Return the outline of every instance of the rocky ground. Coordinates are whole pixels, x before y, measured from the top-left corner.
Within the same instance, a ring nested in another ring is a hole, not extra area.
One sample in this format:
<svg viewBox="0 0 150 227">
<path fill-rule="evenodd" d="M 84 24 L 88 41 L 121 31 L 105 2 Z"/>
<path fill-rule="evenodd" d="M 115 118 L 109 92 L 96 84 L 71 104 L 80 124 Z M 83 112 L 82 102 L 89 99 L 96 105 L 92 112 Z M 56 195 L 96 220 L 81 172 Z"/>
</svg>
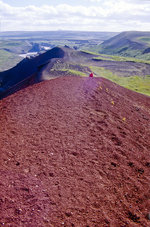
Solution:
<svg viewBox="0 0 150 227">
<path fill-rule="evenodd" d="M 0 146 L 1 150 L 0 161 L 0 226 L 23 227 L 59 227 L 63 226 L 70 227 L 146 227 L 150 225 L 149 187 L 150 183 L 149 176 L 150 161 L 149 157 L 150 143 L 150 98 L 121 87 L 105 79 L 99 78 L 61 77 L 53 80 L 42 82 L 21 90 L 0 101 Z"/>
</svg>

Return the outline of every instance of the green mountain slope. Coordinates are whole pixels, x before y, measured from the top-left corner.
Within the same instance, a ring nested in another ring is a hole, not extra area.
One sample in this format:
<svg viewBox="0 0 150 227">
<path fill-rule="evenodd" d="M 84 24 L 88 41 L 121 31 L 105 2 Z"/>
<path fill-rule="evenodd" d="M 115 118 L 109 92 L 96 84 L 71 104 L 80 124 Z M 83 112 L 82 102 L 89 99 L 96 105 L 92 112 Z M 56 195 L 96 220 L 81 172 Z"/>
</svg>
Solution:
<svg viewBox="0 0 150 227">
<path fill-rule="evenodd" d="M 129 32 L 123 32 L 103 42 L 100 46 L 100 53 L 115 55 L 125 56 L 130 57 L 134 57 L 146 60 L 150 60 L 150 32 L 141 32 L 131 31 Z"/>
</svg>

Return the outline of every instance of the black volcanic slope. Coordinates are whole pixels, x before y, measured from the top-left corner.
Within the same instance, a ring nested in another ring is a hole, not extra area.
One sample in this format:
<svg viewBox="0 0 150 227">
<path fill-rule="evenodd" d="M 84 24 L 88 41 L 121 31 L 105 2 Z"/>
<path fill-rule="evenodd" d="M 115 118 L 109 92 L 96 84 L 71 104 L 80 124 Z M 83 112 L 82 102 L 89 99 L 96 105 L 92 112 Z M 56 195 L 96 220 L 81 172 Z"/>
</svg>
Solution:
<svg viewBox="0 0 150 227">
<path fill-rule="evenodd" d="M 12 69 L 2 72 L 0 72 L 0 78 L 1 86 L 2 86 L 4 90 L 29 77 L 38 71 L 38 68 L 45 64 L 46 64 L 53 58 L 60 58 L 64 57 L 64 52 L 62 48 L 60 48 L 56 47 L 36 57 L 32 58 L 26 58 L 24 59 L 14 67 Z"/>
<path fill-rule="evenodd" d="M 76 51 L 68 47 L 56 47 L 46 52 L 35 57 L 25 58 L 14 67 L 10 69 L 3 72 L 0 72 L 0 98 L 2 98 L 23 87 L 25 87 L 32 83 L 37 82 L 39 82 L 38 73 L 46 67 L 43 67 L 47 65 L 50 69 L 56 61 L 61 58 L 62 59 L 66 62 L 70 61 L 71 62 L 78 62 L 79 65 L 81 63 L 83 59 L 87 59 L 86 60 L 90 59 L 95 55 L 91 55 L 83 53 L 79 51 Z M 16 90 L 11 91 L 13 90 L 11 89 L 15 87 Z"/>
</svg>

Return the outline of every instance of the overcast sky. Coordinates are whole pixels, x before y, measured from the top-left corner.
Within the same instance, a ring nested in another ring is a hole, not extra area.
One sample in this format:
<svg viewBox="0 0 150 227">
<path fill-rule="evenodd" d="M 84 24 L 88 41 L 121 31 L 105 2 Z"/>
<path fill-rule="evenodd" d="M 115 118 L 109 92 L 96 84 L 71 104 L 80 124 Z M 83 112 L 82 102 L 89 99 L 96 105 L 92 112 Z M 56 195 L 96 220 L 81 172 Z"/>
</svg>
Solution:
<svg viewBox="0 0 150 227">
<path fill-rule="evenodd" d="M 68 30 L 91 31 L 118 31 L 116 32 L 132 30 L 143 31 L 150 31 L 150 0 L 81 0 L 83 1 L 75 0 L 0 0 L 0 31 L 20 31 L 26 30 L 30 31 L 55 30 Z"/>
</svg>

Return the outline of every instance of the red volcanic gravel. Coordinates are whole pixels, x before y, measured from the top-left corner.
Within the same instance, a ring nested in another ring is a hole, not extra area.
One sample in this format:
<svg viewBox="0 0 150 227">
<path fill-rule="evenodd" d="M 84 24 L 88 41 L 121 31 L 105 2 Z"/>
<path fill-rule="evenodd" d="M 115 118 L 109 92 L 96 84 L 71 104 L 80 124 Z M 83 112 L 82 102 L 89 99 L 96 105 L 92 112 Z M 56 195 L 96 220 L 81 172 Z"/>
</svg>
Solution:
<svg viewBox="0 0 150 227">
<path fill-rule="evenodd" d="M 97 78 L 63 77 L 39 83 L 24 89 L 0 101 L 0 216 L 0 226 L 13 227 L 123 227 L 150 226 L 149 186 L 150 182 L 149 174 L 150 162 L 149 158 L 150 144 L 150 97 L 136 93 L 121 87 L 105 79 Z"/>
</svg>

